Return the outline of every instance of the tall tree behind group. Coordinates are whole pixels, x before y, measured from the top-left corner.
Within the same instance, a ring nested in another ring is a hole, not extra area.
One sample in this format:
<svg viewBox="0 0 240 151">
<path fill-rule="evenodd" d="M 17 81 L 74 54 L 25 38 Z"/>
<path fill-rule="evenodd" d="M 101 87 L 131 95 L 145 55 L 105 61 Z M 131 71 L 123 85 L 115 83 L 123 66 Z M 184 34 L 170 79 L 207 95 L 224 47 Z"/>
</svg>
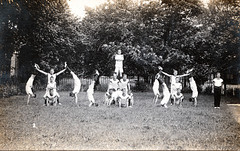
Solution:
<svg viewBox="0 0 240 151">
<path fill-rule="evenodd" d="M 5 39 L 23 45 L 20 47 L 14 49 L 19 52 L 20 71 L 23 81 L 33 69 L 34 63 L 39 63 L 44 70 L 48 70 L 52 67 L 58 69 L 63 67 L 63 62 L 67 61 L 71 64 L 78 64 L 80 67 L 82 64 L 82 52 L 84 48 L 80 40 L 82 35 L 77 32 L 76 25 L 78 22 L 72 15 L 69 11 L 68 6 L 66 0 L 60 0 L 44 1 L 40 0 L 30 1 L 18 1 L 14 1 L 13 5 L 17 11 L 12 16 L 19 15 L 12 20 L 17 21 L 17 25 L 18 34 L 15 39 L 11 38 L 14 36 L 9 35 L 9 31 L 5 31 L 9 38 L 8 39 L 5 35 Z M 74 67 L 76 72 L 81 72 L 81 68 Z M 5 42 L 4 45 L 10 45 L 10 42 Z M 2 6 L 10 4 L 4 2 Z M 27 19 L 21 19 L 25 17 L 23 16 L 27 16 Z"/>
<path fill-rule="evenodd" d="M 189 23 L 192 18 L 196 18 L 203 13 L 200 1 L 197 0 L 193 1 L 179 1 L 181 0 L 173 1 L 141 1 L 141 3 L 137 3 L 130 0 L 122 0 L 118 1 L 114 0 L 100 6 L 96 10 L 90 9 L 87 10 L 87 15 L 82 24 L 86 35 L 88 35 L 91 42 L 90 52 L 92 51 L 91 56 L 95 56 L 98 53 L 104 54 L 104 58 L 95 57 L 98 58 L 95 63 L 100 63 L 109 64 L 107 69 L 113 70 L 114 62 L 114 53 L 121 48 L 126 57 L 124 64 L 125 66 L 125 71 L 131 74 L 148 75 L 155 72 L 157 66 L 162 65 L 167 68 L 175 66 L 178 70 L 184 70 L 184 66 L 188 63 L 193 63 L 191 57 L 182 50 L 189 44 L 184 42 L 184 38 L 197 35 L 198 28 Z"/>
<path fill-rule="evenodd" d="M 148 76 L 150 74 L 155 73 L 157 65 L 162 65 L 167 72 L 171 72 L 173 67 L 182 72 L 188 68 L 195 67 L 198 76 L 204 80 L 208 74 L 214 71 L 225 69 L 237 60 L 239 47 L 239 0 L 217 0 L 211 1 L 209 8 L 205 8 L 200 0 L 161 0 L 143 0 L 139 1 L 125 0 L 110 0 L 94 9 L 90 8 L 86 8 L 86 17 L 81 21 L 76 20 L 70 15 L 66 0 L 40 1 L 42 0 L 30 1 L 19 1 L 15 0 L 15 4 L 20 8 L 27 11 L 28 20 L 19 20 L 18 24 L 26 22 L 29 28 L 18 26 L 18 33 L 14 41 L 16 46 L 23 45 L 17 48 L 21 51 L 20 56 L 22 67 L 38 62 L 44 67 L 49 67 L 59 63 L 58 69 L 65 60 L 78 71 L 82 69 L 87 74 L 97 68 L 99 69 L 102 74 L 109 75 L 114 69 L 114 55 L 120 48 L 125 56 L 124 65 L 124 69 L 128 74 Z"/>
<path fill-rule="evenodd" d="M 222 70 L 231 65 L 236 60 L 239 46 L 239 0 L 233 0 L 228 3 L 218 0 L 211 2 L 209 9 L 204 7 L 200 0 L 172 1 L 165 0 L 161 1 L 145 1 L 143 0 L 138 4 L 130 0 L 121 0 L 119 1 L 109 1 L 105 4 L 100 6 L 95 10 L 91 9 L 87 9 L 87 15 L 82 24 L 83 31 L 88 37 L 91 44 L 88 48 L 89 55 L 94 57 L 95 64 L 99 64 L 105 71 L 113 71 L 114 65 L 114 53 L 121 48 L 126 57 L 124 64 L 125 66 L 125 71 L 131 74 L 149 75 L 156 70 L 157 65 L 162 65 L 169 73 L 173 67 L 183 72 L 188 68 L 195 67 L 198 77 L 204 81 L 211 72 L 218 70 Z M 104 57 L 100 57 L 100 54 L 104 54 Z"/>
</svg>

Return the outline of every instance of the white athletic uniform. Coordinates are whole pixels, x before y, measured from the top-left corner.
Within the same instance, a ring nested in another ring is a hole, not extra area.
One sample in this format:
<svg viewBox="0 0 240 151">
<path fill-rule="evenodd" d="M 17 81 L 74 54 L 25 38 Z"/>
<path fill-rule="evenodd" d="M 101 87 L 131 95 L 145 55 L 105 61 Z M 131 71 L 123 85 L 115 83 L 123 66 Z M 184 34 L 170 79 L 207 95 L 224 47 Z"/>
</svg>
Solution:
<svg viewBox="0 0 240 151">
<path fill-rule="evenodd" d="M 89 101 L 95 103 L 95 100 L 93 96 L 94 92 L 94 87 L 95 81 L 91 81 L 91 82 L 87 91 L 87 96 Z"/>
<path fill-rule="evenodd" d="M 130 98 L 131 97 L 127 94 L 126 93 L 124 97 L 122 93 L 120 96 L 121 102 L 121 104 L 127 104 L 129 102 L 127 102 Z"/>
<path fill-rule="evenodd" d="M 171 77 L 171 87 L 170 92 L 172 96 L 175 94 L 176 94 L 176 77 L 173 75 L 171 75 L 170 79 Z"/>
<path fill-rule="evenodd" d="M 51 77 L 53 77 L 53 81 L 55 82 L 56 81 L 56 77 L 57 75 L 56 74 L 52 74 L 52 75 L 49 73 L 47 73 L 48 81 L 49 84 L 50 82 Z"/>
<path fill-rule="evenodd" d="M 72 93 L 77 94 L 79 93 L 81 87 L 81 83 L 79 78 L 78 78 L 76 74 L 75 74 L 71 71 L 70 73 L 72 74 L 74 81 L 74 88 L 72 92 Z"/>
<path fill-rule="evenodd" d="M 181 101 L 182 101 L 182 100 L 184 97 L 182 93 L 179 93 L 179 96 L 176 92 L 176 94 L 174 94 L 174 96 L 176 100 L 175 99 L 176 102 Z"/>
<path fill-rule="evenodd" d="M 128 91 L 129 78 L 128 80 L 127 78 L 125 82 L 122 78 L 119 83 L 120 90 L 121 89 L 126 89 Z"/>
<path fill-rule="evenodd" d="M 119 73 L 118 72 L 124 73 L 123 72 L 123 63 L 124 57 L 125 56 L 121 55 L 116 54 L 115 57 L 116 64 L 115 65 L 115 72 Z"/>
<path fill-rule="evenodd" d="M 28 95 L 32 95 L 33 96 L 34 95 L 32 91 L 33 84 L 34 78 L 31 76 L 28 80 L 25 87 L 26 92 Z"/>
<path fill-rule="evenodd" d="M 52 99 L 56 97 L 58 97 L 58 93 L 53 89 L 53 92 L 52 97 L 48 91 L 48 95 L 47 93 L 46 98 Z"/>
<path fill-rule="evenodd" d="M 192 79 L 190 82 L 190 87 L 192 91 L 192 98 L 197 98 L 198 96 L 198 92 L 196 83 L 194 79 L 193 80 L 193 76 Z"/>
<path fill-rule="evenodd" d="M 53 83 L 48 83 L 46 90 L 46 92 L 44 96 L 44 98 L 51 96 L 50 95 L 50 91 L 49 93 L 50 89 L 53 89 L 54 98 L 55 96 L 60 97 L 60 96 L 56 90 L 56 82 L 51 82 Z"/>
<path fill-rule="evenodd" d="M 223 79 L 219 78 L 221 79 L 215 78 L 213 79 L 214 85 L 214 86 L 219 87 L 221 87 L 223 82 Z"/>
<path fill-rule="evenodd" d="M 166 84 L 165 83 L 161 84 L 163 85 L 163 98 L 161 102 L 162 105 L 167 104 L 170 98 L 170 93 Z"/>
<path fill-rule="evenodd" d="M 155 96 L 158 95 L 160 95 L 159 88 L 159 83 L 158 79 L 155 79 L 153 86 L 153 92 Z"/>
<path fill-rule="evenodd" d="M 120 90 L 116 90 L 118 91 L 114 91 L 112 94 L 112 96 L 113 100 L 117 100 L 119 96 L 120 98 L 122 94 L 122 91 Z"/>
<path fill-rule="evenodd" d="M 117 78 L 116 80 L 110 79 L 109 84 L 109 89 L 114 89 L 116 91 L 119 87 L 119 81 Z"/>
<path fill-rule="evenodd" d="M 56 76 L 58 75 L 54 74 L 47 73 L 48 82 L 45 95 L 44 96 L 45 99 L 48 95 L 49 97 L 49 90 L 52 89 L 53 89 L 54 92 L 52 93 L 56 94 L 56 96 L 60 98 L 60 96 L 56 90 L 56 81 L 55 83 L 56 79 Z M 52 77 L 54 82 L 50 83 L 50 80 Z"/>
<path fill-rule="evenodd" d="M 177 89 L 183 90 L 182 89 L 182 84 L 180 82 L 176 82 L 178 83 L 175 83 L 175 91 L 177 91 Z"/>
</svg>

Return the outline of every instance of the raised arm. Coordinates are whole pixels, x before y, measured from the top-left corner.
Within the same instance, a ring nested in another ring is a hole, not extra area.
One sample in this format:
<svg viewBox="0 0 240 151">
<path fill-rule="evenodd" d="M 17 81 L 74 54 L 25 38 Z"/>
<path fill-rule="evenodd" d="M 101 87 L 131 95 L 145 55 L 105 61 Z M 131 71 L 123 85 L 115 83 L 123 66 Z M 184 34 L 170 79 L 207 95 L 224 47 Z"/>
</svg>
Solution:
<svg viewBox="0 0 240 151">
<path fill-rule="evenodd" d="M 66 68 L 62 70 L 55 74 L 57 75 L 57 76 L 63 73 L 64 71 L 65 73 Z"/>
<path fill-rule="evenodd" d="M 41 71 L 39 67 L 36 63 L 35 65 L 35 69 L 41 73 L 45 75 L 49 74 L 48 73 L 43 71 L 42 69 Z"/>
<path fill-rule="evenodd" d="M 64 66 L 66 68 L 62 70 L 55 74 L 57 75 L 57 76 L 63 73 L 67 68 L 67 63 L 65 61 Z M 69 70 L 71 71 L 70 68 Z"/>
<path fill-rule="evenodd" d="M 165 72 L 162 71 L 160 72 L 169 77 L 173 76 Z"/>
<path fill-rule="evenodd" d="M 184 77 L 190 75 L 188 72 L 187 74 L 179 75 L 175 76 L 178 77 Z"/>
</svg>

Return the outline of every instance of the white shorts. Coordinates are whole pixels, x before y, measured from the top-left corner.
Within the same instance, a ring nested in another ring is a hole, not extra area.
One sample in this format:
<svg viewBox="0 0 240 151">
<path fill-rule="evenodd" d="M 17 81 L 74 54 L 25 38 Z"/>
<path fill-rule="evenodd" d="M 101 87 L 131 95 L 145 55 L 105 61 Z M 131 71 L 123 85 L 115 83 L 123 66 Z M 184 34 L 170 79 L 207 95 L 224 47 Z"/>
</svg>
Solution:
<svg viewBox="0 0 240 151">
<path fill-rule="evenodd" d="M 197 98 L 198 96 L 198 91 L 194 90 L 192 93 L 192 98 Z"/>
<path fill-rule="evenodd" d="M 160 95 L 160 93 L 158 89 L 154 89 L 153 87 L 153 92 L 155 96 Z"/>
<path fill-rule="evenodd" d="M 82 85 L 78 86 L 74 87 L 74 88 L 72 92 L 72 93 L 77 94 L 80 92 L 81 86 Z"/>
<path fill-rule="evenodd" d="M 167 94 L 163 94 L 163 98 L 161 102 L 162 105 L 167 104 L 170 98 L 170 93 L 165 93 Z"/>
<path fill-rule="evenodd" d="M 115 72 L 118 73 L 118 72 L 123 73 L 123 68 L 121 67 L 115 67 Z"/>
<path fill-rule="evenodd" d="M 50 96 L 49 89 L 47 87 L 45 95 L 42 97 L 47 98 L 45 97 Z M 58 92 L 57 93 L 56 89 L 53 89 L 53 93 L 55 97 L 56 95 L 59 99 L 60 97 L 60 96 Z"/>
<path fill-rule="evenodd" d="M 72 92 L 74 94 L 78 94 L 79 92 L 79 91 L 74 89 Z"/>
<path fill-rule="evenodd" d="M 89 92 L 87 92 L 87 96 L 89 101 L 95 103 L 95 100 L 93 96 L 93 93 Z"/>
<path fill-rule="evenodd" d="M 121 96 L 122 92 L 123 91 L 118 90 L 112 93 L 112 97 L 115 101 L 116 100 Z"/>
<path fill-rule="evenodd" d="M 27 95 L 32 95 L 33 96 L 34 95 L 32 91 L 32 88 L 30 87 L 25 87 L 25 88 Z"/>
</svg>

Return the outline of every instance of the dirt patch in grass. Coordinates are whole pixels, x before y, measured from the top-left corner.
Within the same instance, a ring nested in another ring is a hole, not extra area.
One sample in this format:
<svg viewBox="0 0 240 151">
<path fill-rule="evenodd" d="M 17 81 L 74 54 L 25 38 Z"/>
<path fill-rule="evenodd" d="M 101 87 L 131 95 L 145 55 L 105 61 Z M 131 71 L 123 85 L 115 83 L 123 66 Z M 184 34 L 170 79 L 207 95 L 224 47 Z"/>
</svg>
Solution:
<svg viewBox="0 0 240 151">
<path fill-rule="evenodd" d="M 9 149 L 39 150 L 52 149 L 142 149 L 157 149 L 188 150 L 192 149 L 205 150 L 205 149 L 212 150 L 220 149 L 227 150 L 236 150 L 240 148 L 240 124 L 236 122 L 227 104 L 229 98 L 223 98 L 220 109 L 213 109 L 213 96 L 199 95 L 199 105 L 196 109 L 191 103 L 185 100 L 182 107 L 178 108 L 172 105 L 167 109 L 154 105 L 152 101 L 153 97 L 153 93 L 135 93 L 135 104 L 133 108 L 124 108 L 120 109 L 114 106 L 108 107 L 102 104 L 104 93 L 98 92 L 94 95 L 100 107 L 88 107 L 88 101 L 85 93 L 79 93 L 79 109 L 75 104 L 73 99 L 68 96 L 68 92 L 60 92 L 62 106 L 54 106 L 45 107 L 41 98 L 44 92 L 37 92 L 37 98 L 31 101 L 29 106 L 26 105 L 26 96 L 16 96 L 9 98 L 0 100 L 0 149 L 6 150 Z M 185 98 L 189 98 L 190 94 L 185 94 Z"/>
</svg>

